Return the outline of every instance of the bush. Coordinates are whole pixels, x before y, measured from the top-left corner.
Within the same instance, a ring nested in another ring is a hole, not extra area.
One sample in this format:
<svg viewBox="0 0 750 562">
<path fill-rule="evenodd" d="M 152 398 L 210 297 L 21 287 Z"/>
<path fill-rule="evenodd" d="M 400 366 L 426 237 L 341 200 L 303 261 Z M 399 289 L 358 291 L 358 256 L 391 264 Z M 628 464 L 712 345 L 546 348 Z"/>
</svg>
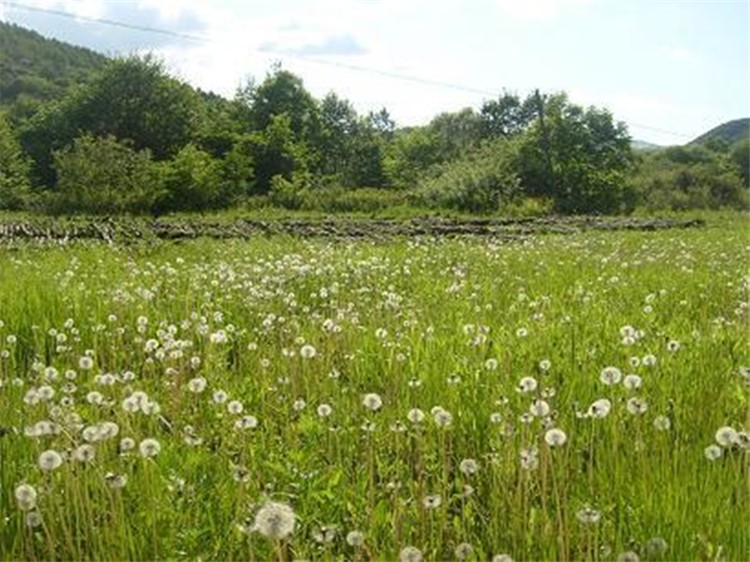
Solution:
<svg viewBox="0 0 750 562">
<path fill-rule="evenodd" d="M 161 169 L 163 190 L 162 195 L 156 203 L 155 208 L 158 212 L 171 211 L 200 211 L 229 206 L 236 194 L 232 190 L 233 184 L 222 182 L 221 171 L 221 162 L 215 159 L 208 153 L 199 149 L 191 144 L 189 144 L 178 152 L 174 159 L 163 164 Z"/>
<path fill-rule="evenodd" d="M 97 214 L 136 213 L 149 212 L 160 193 L 160 186 L 158 170 L 152 161 L 148 150 L 136 151 L 124 142 L 119 142 L 113 137 L 96 138 L 87 135 L 74 139 L 73 145 L 53 153 L 55 171 L 57 175 L 57 190 L 50 193 L 45 202 L 46 210 L 57 213 L 82 212 Z"/>
<path fill-rule="evenodd" d="M 404 206 L 409 203 L 406 192 L 377 188 L 364 188 L 350 189 L 339 187 L 320 189 L 305 192 L 302 207 L 306 210 L 316 210 L 331 213 L 373 213 L 395 207 Z"/>
<path fill-rule="evenodd" d="M 504 139 L 499 139 L 485 144 L 478 150 L 467 155 L 440 168 L 436 176 L 422 181 L 418 190 L 419 197 L 427 206 L 448 208 L 466 212 L 495 212 L 518 195 L 520 185 L 519 178 L 515 171 L 517 154 L 517 146 L 514 142 Z"/>
</svg>

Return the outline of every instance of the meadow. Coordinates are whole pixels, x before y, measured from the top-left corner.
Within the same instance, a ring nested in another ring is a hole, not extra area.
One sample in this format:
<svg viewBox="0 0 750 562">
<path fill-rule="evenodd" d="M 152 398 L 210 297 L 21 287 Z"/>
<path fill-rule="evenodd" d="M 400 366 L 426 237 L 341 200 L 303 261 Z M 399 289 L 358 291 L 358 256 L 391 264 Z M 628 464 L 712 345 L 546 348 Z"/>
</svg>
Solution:
<svg viewBox="0 0 750 562">
<path fill-rule="evenodd" d="M 491 560 L 741 560 L 750 558 L 750 349 L 748 345 L 750 232 L 745 216 L 730 215 L 693 229 L 526 235 L 515 238 L 417 236 L 350 240 L 278 235 L 248 239 L 112 244 L 91 241 L 6 243 L 0 253 L 0 560 Z"/>
</svg>

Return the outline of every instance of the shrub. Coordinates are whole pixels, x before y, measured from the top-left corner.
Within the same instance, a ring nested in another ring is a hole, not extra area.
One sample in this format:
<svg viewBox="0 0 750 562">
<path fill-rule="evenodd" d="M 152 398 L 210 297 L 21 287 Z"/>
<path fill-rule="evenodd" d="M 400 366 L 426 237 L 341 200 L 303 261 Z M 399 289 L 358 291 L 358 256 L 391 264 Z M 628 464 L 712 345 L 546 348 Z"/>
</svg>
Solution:
<svg viewBox="0 0 750 562">
<path fill-rule="evenodd" d="M 158 170 L 152 161 L 148 150 L 136 151 L 124 142 L 119 142 L 112 136 L 97 138 L 86 135 L 74 140 L 72 146 L 53 152 L 54 168 L 57 175 L 57 191 L 50 193 L 45 202 L 47 210 L 60 213 L 83 212 L 95 214 L 136 213 L 149 212 L 160 193 Z"/>
<path fill-rule="evenodd" d="M 515 163 L 517 155 L 517 145 L 512 141 L 501 139 L 484 144 L 480 149 L 442 167 L 435 177 L 424 180 L 420 183 L 418 192 L 423 202 L 430 207 L 444 207 L 466 212 L 493 212 L 512 200 L 519 192 L 519 179 L 515 171 Z"/>
</svg>

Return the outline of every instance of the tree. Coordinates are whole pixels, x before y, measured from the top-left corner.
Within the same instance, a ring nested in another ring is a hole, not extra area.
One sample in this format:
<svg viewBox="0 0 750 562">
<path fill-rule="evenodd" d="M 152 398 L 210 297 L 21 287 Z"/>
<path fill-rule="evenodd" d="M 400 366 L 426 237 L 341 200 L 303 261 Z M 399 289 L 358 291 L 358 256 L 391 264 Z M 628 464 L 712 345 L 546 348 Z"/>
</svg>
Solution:
<svg viewBox="0 0 750 562">
<path fill-rule="evenodd" d="M 29 194 L 29 167 L 27 159 L 23 154 L 19 143 L 4 114 L 0 112 L 0 209 L 16 210 L 21 208 L 26 204 Z"/>
<path fill-rule="evenodd" d="M 306 142 L 318 135 L 319 123 L 318 109 L 315 99 L 305 88 L 302 79 L 290 72 L 283 70 L 277 64 L 261 84 L 256 86 L 251 80 L 246 87 L 238 93 L 238 99 L 247 105 L 247 132 L 264 131 L 271 123 L 273 118 L 286 114 L 289 118 L 289 128 L 296 140 Z"/>
<path fill-rule="evenodd" d="M 537 118 L 524 134 L 519 159 L 519 168 L 525 193 L 554 198 L 556 210 L 565 213 L 612 213 L 632 207 L 634 200 L 626 177 L 633 164 L 630 138 L 623 123 L 614 123 L 611 114 L 607 111 L 591 107 L 586 110 L 569 102 L 565 93 L 547 97 L 537 96 Z"/>
<path fill-rule="evenodd" d="M 203 119 L 203 105 L 199 96 L 187 85 L 167 75 L 162 65 L 151 56 L 111 60 L 85 85 L 68 93 L 65 97 L 44 107 L 24 126 L 21 136 L 22 144 L 35 161 L 35 170 L 40 180 L 48 186 L 55 182 L 52 170 L 52 152 L 68 146 L 79 134 L 86 133 L 96 137 L 111 136 L 117 139 L 130 141 L 136 150 L 148 149 L 156 160 L 169 159 L 191 140 L 198 130 Z"/>
<path fill-rule="evenodd" d="M 523 132 L 531 123 L 536 115 L 535 108 L 535 99 L 533 95 L 522 102 L 517 95 L 506 92 L 496 100 L 490 100 L 483 103 L 480 113 L 482 134 L 484 138 L 509 137 Z"/>
</svg>

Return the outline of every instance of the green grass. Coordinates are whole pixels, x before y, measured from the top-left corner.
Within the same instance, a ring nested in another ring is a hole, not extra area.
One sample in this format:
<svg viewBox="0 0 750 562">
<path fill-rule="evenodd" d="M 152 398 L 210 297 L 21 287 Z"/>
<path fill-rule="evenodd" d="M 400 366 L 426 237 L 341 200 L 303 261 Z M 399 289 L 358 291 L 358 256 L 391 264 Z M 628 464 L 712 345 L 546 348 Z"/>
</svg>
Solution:
<svg viewBox="0 0 750 562">
<path fill-rule="evenodd" d="M 110 246 L 80 243 L 58 249 L 31 245 L 0 249 L 0 427 L 0 551 L 2 559 L 394 560 L 408 544 L 421 550 L 426 560 L 455 559 L 458 544 L 471 544 L 476 561 L 504 553 L 517 560 L 566 559 L 614 560 L 631 550 L 644 559 L 746 560 L 750 547 L 750 477 L 747 448 L 724 448 L 718 461 L 703 455 L 722 425 L 749 431 L 748 388 L 739 373 L 748 366 L 748 228 L 736 214 L 700 230 L 546 235 L 510 245 L 469 239 L 336 242 L 275 237 L 250 241 Z M 293 533 L 281 542 L 241 531 L 267 499 L 289 504 L 297 516 Z M 84 443 L 84 428 L 107 421 L 117 423 L 118 436 L 95 442 L 92 462 L 69 460 L 47 473 L 36 462 L 43 450 L 69 451 Z M 35 487 L 40 526 L 29 527 L 13 493 L 21 482 Z M 609 365 L 643 377 L 640 390 L 601 383 L 600 372 Z M 128 413 L 121 403 L 135 391 L 144 391 L 159 411 Z M 577 416 L 601 397 L 612 401 L 611 413 L 602 420 Z M 54 420 L 60 433 L 34 438 L 23 433 L 40 420 Z M 233 414 L 211 398 L 218 389 L 244 404 L 243 414 Z M 522 422 L 534 399 L 548 402 L 550 416 Z M 557 449 L 546 445 L 545 426 L 562 428 L 568 440 Z M 54 397 L 31 405 L 23 402 L 30 388 L 54 388 Z M 154 458 L 142 458 L 137 446 L 145 438 L 157 438 L 162 448 Z M 538 449 L 536 469 L 523 469 L 519 455 L 530 447 Z M 441 429 L 430 412 L 436 405 L 453 415 L 451 424 Z M 621 327 L 632 326 L 644 334 L 631 345 L 623 345 Z M 522 377 L 535 377 L 539 388 L 525 395 L 516 390 Z M 383 406 L 373 413 L 362 404 L 366 393 L 378 393 Z M 627 401 L 636 396 L 648 405 L 642 416 L 628 413 Z M 588 505 L 600 514 L 598 523 L 582 523 L 577 515 Z M 234 424 L 244 414 L 258 418 L 257 428 L 238 430 Z M 355 529 L 365 534 L 364 547 L 351 547 L 344 538 Z M 321 525 L 337 527 L 331 543 L 316 542 Z M 645 545 L 657 536 L 668 543 L 665 553 L 649 552 Z M 128 476 L 123 489 L 109 487 L 106 473 Z M 463 459 L 475 459 L 480 470 L 467 476 L 459 468 Z M 190 392 L 189 380 L 205 377 L 205 392 Z M 427 414 L 419 425 L 406 419 L 412 407 Z M 120 439 L 134 438 L 136 449 L 123 454 Z M 653 425 L 658 416 L 667 416 L 670 428 L 659 431 Z M 439 494 L 441 505 L 429 511 L 422 502 Z M 313 345 L 316 357 L 301 358 L 303 345 Z M 90 371 L 78 364 L 88 353 L 94 360 Z M 88 403 L 91 391 L 102 393 L 102 404 Z M 316 413 L 322 403 L 332 406 L 329 418 Z M 246 482 L 236 481 L 237 466 L 247 470 Z M 641 364 L 647 354 L 657 358 L 653 367 Z"/>
</svg>

